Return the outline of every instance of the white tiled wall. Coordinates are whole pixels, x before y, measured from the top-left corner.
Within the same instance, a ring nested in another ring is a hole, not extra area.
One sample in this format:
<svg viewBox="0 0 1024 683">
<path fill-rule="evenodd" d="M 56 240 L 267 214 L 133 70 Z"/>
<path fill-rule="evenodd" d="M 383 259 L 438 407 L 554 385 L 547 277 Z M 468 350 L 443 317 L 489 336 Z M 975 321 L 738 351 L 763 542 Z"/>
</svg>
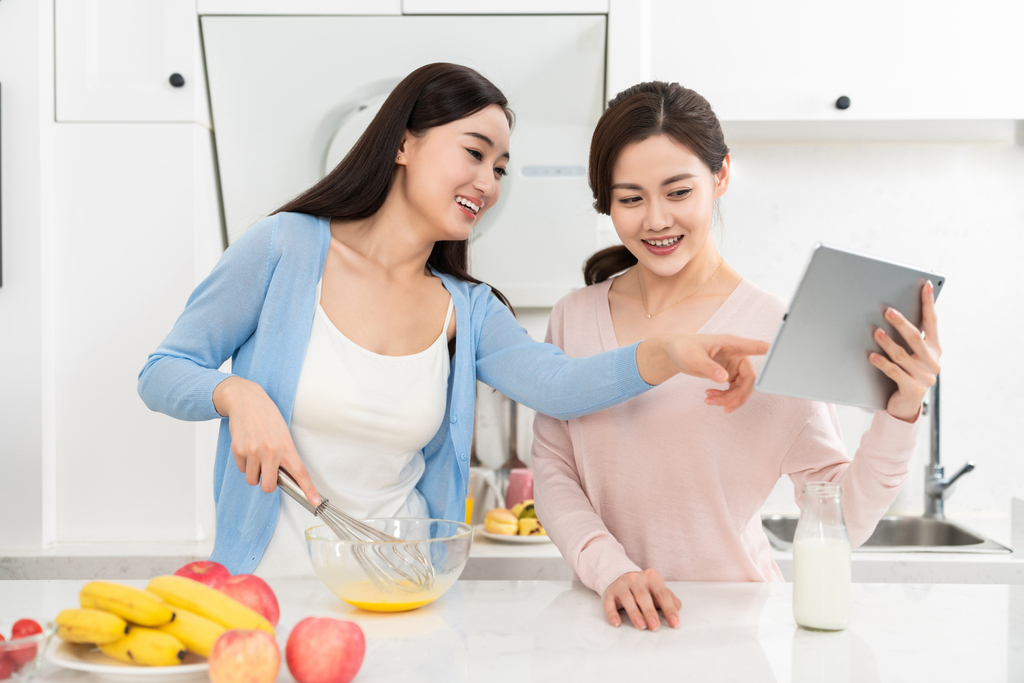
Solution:
<svg viewBox="0 0 1024 683">
<path fill-rule="evenodd" d="M 942 460 L 949 474 L 969 458 L 976 461 L 978 469 L 961 479 L 946 506 L 947 515 L 1008 515 L 1010 496 L 1024 491 L 1024 457 L 1015 425 L 1024 410 L 1024 402 L 1017 388 L 1022 376 L 1017 346 L 1024 331 L 1024 298 L 1017 290 L 1024 253 L 1024 146 L 1005 144 L 884 144 L 738 145 L 732 149 L 733 179 L 722 203 L 723 227 L 718 239 L 727 262 L 756 284 L 787 299 L 796 287 L 814 242 L 823 241 L 936 270 L 948 276 L 938 304 L 943 360 Z M 477 450 L 483 463 L 498 467 L 503 461 L 507 422 L 502 396 L 480 391 Z M 894 512 L 917 514 L 923 510 L 923 467 L 927 460 L 928 426 L 924 424 L 909 479 L 893 507 Z M 852 453 L 872 415 L 859 409 L 839 407 L 845 442 Z M 765 511 L 794 511 L 791 484 L 783 479 L 765 506 Z M 543 339 L 547 310 L 520 311 L 520 321 L 535 338 Z M 520 458 L 530 450 L 532 414 L 521 408 L 519 435 Z"/>
</svg>

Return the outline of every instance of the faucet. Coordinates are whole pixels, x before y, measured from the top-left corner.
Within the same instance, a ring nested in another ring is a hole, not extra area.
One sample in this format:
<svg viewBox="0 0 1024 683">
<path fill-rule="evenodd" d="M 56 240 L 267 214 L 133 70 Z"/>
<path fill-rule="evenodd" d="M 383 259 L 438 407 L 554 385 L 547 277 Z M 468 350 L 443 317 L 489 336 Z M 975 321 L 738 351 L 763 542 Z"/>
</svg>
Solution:
<svg viewBox="0 0 1024 683">
<path fill-rule="evenodd" d="M 961 477 L 975 468 L 975 463 L 969 459 L 956 473 L 947 479 L 943 478 L 944 468 L 940 463 L 940 378 L 936 375 L 936 381 L 932 388 L 931 401 L 924 404 L 923 410 L 924 414 L 930 414 L 930 443 L 929 462 L 925 469 L 925 507 L 924 518 L 944 520 L 944 501 L 949 492 L 951 486 Z"/>
</svg>

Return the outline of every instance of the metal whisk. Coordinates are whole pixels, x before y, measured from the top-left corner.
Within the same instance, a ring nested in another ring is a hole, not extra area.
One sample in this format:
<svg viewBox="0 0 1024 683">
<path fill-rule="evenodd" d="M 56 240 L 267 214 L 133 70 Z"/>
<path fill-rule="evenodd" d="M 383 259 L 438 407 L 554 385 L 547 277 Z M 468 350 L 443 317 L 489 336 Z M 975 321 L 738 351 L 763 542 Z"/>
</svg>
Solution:
<svg viewBox="0 0 1024 683">
<path fill-rule="evenodd" d="M 277 483 L 282 490 L 315 516 L 323 521 L 341 540 L 366 542 L 353 547 L 353 554 L 369 577 L 380 590 L 398 589 L 409 592 L 420 592 L 432 589 L 435 573 L 433 564 L 413 542 L 405 543 L 400 539 L 375 528 L 349 515 L 323 498 L 319 506 L 311 505 L 292 476 L 285 469 L 279 468 Z"/>
</svg>

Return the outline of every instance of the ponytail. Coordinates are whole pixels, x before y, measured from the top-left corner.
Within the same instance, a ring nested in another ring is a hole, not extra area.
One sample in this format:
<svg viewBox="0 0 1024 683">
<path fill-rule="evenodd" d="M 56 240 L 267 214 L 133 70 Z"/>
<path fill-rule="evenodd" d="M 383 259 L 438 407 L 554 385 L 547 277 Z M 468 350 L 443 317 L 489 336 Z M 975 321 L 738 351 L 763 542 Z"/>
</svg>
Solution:
<svg viewBox="0 0 1024 683">
<path fill-rule="evenodd" d="M 584 281 L 587 286 L 605 281 L 615 275 L 624 271 L 638 263 L 637 258 L 624 246 L 619 245 L 606 248 L 592 255 L 587 261 L 584 267 Z"/>
</svg>

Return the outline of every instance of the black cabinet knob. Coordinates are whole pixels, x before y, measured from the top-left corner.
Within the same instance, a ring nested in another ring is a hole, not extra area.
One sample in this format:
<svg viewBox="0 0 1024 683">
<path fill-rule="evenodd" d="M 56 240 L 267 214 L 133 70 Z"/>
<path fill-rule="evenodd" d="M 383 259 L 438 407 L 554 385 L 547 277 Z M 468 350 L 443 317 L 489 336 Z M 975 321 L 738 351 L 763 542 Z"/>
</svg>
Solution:
<svg viewBox="0 0 1024 683">
<path fill-rule="evenodd" d="M 844 110 L 850 107 L 851 102 L 850 98 L 844 95 L 839 97 L 836 101 L 835 106 L 837 109 Z"/>
<path fill-rule="evenodd" d="M 185 83 L 185 79 L 181 74 L 177 73 L 173 73 L 168 80 L 173 87 L 178 88 L 182 87 Z"/>
</svg>

